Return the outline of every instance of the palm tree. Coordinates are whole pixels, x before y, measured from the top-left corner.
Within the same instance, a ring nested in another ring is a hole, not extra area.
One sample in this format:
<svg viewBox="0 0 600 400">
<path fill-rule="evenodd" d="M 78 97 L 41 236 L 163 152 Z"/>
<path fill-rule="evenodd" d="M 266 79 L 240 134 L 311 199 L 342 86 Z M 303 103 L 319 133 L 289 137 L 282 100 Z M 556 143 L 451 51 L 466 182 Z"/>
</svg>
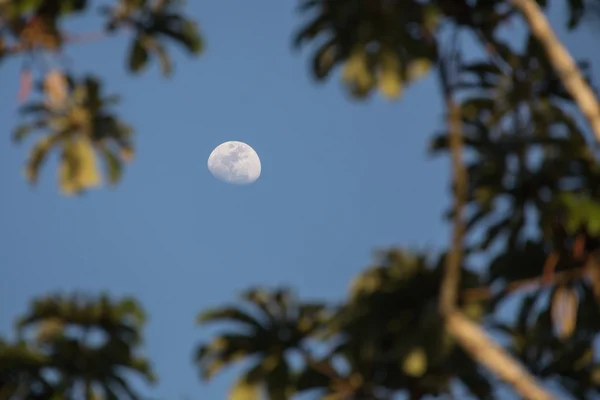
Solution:
<svg viewBox="0 0 600 400">
<path fill-rule="evenodd" d="M 279 400 L 288 399 L 293 392 L 293 372 L 286 356 L 293 350 L 302 350 L 304 340 L 317 332 L 326 316 L 324 306 L 319 303 L 298 303 L 291 292 L 285 289 L 276 290 L 271 292 L 261 288 L 253 288 L 242 294 L 243 305 L 236 307 L 227 307 L 210 310 L 199 315 L 198 320 L 200 324 L 219 322 L 233 322 L 237 328 L 233 331 L 219 334 L 207 344 L 199 346 L 196 355 L 196 361 L 200 368 L 203 379 L 209 380 L 224 367 L 242 359 L 251 360 L 251 365 L 246 371 L 238 386 L 265 386 L 271 400 Z"/>
<path fill-rule="evenodd" d="M 49 365 L 49 360 L 45 355 L 37 351 L 21 341 L 12 345 L 0 339 L 0 400 L 20 399 L 26 398 L 34 400 L 45 400 L 50 399 L 53 394 L 51 386 L 42 375 L 43 368 Z"/>
<path fill-rule="evenodd" d="M 117 96 L 102 96 L 100 82 L 92 77 L 85 77 L 81 82 L 77 82 L 56 70 L 48 74 L 42 86 L 45 93 L 45 100 L 27 104 L 21 109 L 21 113 L 30 120 L 16 128 L 13 138 L 18 143 L 35 131 L 45 130 L 46 134 L 34 145 L 26 165 L 26 176 L 31 183 L 37 183 L 40 168 L 52 149 L 59 149 L 61 156 L 59 179 L 61 190 L 66 194 L 76 194 L 100 184 L 101 178 L 96 165 L 96 154 L 100 154 L 104 162 L 109 182 L 114 185 L 121 177 L 122 161 L 129 161 L 133 153 L 131 139 L 132 129 L 110 112 L 109 107 L 119 101 Z"/>
<path fill-rule="evenodd" d="M 0 393 L 4 390 L 20 398 L 49 398 L 72 399 L 76 398 L 95 399 L 101 394 L 107 400 L 126 399 L 136 400 L 140 398 L 130 386 L 125 376 L 133 372 L 139 374 L 148 382 L 154 382 L 155 378 L 148 361 L 137 353 L 142 342 L 141 332 L 144 322 L 144 315 L 138 304 L 129 298 L 115 303 L 106 296 L 101 296 L 97 299 L 78 296 L 71 297 L 53 296 L 35 300 L 30 310 L 18 323 L 19 341 L 18 345 L 0 347 L 0 376 L 3 382 Z M 22 385 L 14 385 L 16 377 L 20 377 Z"/>
<path fill-rule="evenodd" d="M 121 27 L 125 27 L 134 31 L 134 39 L 130 48 L 128 58 L 128 68 L 135 73 L 141 72 L 148 66 L 151 55 L 157 58 L 163 75 L 169 77 L 173 72 L 171 59 L 166 48 L 166 39 L 173 40 L 184 48 L 189 54 L 196 55 L 202 51 L 203 43 L 195 22 L 191 19 L 185 17 L 181 12 L 182 2 L 174 0 L 164 0 L 152 2 L 122 2 L 115 6 L 103 6 L 100 11 L 108 17 L 107 30 L 111 32 Z"/>
<path fill-rule="evenodd" d="M 312 66 L 313 76 L 320 81 L 326 79 L 338 64 L 344 64 L 343 79 L 351 94 L 358 98 L 365 98 L 377 88 L 385 97 L 396 98 L 402 94 L 405 85 L 419 78 L 428 72 L 436 58 L 437 48 L 432 35 L 439 22 L 438 13 L 434 13 L 435 7 L 416 0 L 405 0 L 400 2 L 352 0 L 334 1 L 328 0 L 301 0 L 300 12 L 313 16 L 299 31 L 295 37 L 295 47 L 299 47 L 308 42 L 323 40 L 313 55 Z M 423 38 L 432 39 L 424 45 Z"/>
</svg>

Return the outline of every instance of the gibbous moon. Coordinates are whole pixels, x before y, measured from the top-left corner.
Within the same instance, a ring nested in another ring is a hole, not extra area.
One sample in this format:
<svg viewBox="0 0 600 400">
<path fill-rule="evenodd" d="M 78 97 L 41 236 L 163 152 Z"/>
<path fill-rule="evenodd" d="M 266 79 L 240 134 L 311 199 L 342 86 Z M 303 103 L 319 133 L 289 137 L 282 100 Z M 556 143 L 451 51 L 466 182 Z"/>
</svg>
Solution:
<svg viewBox="0 0 600 400">
<path fill-rule="evenodd" d="M 259 177 L 261 173 L 261 164 L 259 156 L 253 148 L 243 142 L 235 141 L 228 141 L 218 146 L 213 150 L 208 159 L 208 168 L 214 177 L 225 182 L 235 184 L 249 184 L 255 182 Z"/>
</svg>

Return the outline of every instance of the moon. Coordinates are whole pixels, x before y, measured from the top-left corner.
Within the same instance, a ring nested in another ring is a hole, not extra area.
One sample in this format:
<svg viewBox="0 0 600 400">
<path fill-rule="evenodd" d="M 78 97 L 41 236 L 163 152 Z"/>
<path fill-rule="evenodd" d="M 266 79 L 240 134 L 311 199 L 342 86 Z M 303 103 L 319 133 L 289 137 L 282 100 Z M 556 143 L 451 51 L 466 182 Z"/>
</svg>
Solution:
<svg viewBox="0 0 600 400">
<path fill-rule="evenodd" d="M 260 177 L 261 171 L 261 162 L 259 156 L 252 147 L 245 143 L 237 141 L 228 141 L 217 146 L 211 153 L 207 162 L 209 170 L 215 178 L 228 183 L 242 185 L 254 183 Z"/>
</svg>

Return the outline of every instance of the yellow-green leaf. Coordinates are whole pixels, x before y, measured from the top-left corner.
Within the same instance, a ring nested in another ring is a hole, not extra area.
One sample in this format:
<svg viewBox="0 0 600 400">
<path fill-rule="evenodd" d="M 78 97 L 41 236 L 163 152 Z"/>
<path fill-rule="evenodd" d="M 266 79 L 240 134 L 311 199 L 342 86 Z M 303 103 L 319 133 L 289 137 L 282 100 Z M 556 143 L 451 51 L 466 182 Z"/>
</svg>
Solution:
<svg viewBox="0 0 600 400">
<path fill-rule="evenodd" d="M 122 167 L 121 162 L 117 156 L 110 150 L 105 147 L 102 150 L 103 158 L 109 183 L 112 185 L 116 184 L 120 179 L 122 171 Z"/>
<path fill-rule="evenodd" d="M 48 152 L 53 145 L 56 139 L 55 134 L 50 136 L 46 136 L 39 140 L 34 146 L 31 151 L 25 170 L 25 174 L 30 183 L 36 183 L 38 176 L 40 167 L 46 157 Z"/>
<path fill-rule="evenodd" d="M 413 81 L 421 78 L 426 75 L 430 71 L 432 67 L 432 62 L 428 59 L 423 58 L 414 60 L 409 63 L 407 67 L 406 73 L 406 77 L 407 81 Z"/>
<path fill-rule="evenodd" d="M 401 95 L 403 87 L 402 78 L 400 74 L 401 70 L 400 69 L 401 65 L 400 60 L 397 54 L 390 50 L 382 50 L 379 56 L 379 61 L 381 70 L 378 85 L 380 92 L 389 99 L 393 99 L 397 98 Z"/>
<path fill-rule="evenodd" d="M 233 386 L 229 394 L 229 400 L 259 400 L 263 397 L 261 395 L 262 393 L 261 386 L 259 382 L 250 382 L 246 379 L 242 378 Z"/>
<path fill-rule="evenodd" d="M 357 48 L 351 55 L 345 63 L 342 78 L 353 88 L 356 95 L 364 95 L 368 93 L 374 85 L 375 81 L 375 78 L 372 72 L 368 67 L 366 51 L 362 48 Z"/>
<path fill-rule="evenodd" d="M 428 363 L 426 354 L 422 347 L 416 347 L 406 356 L 402 364 L 402 368 L 405 373 L 410 376 L 415 377 L 419 377 L 423 375 L 427 369 L 427 365 Z"/>
<path fill-rule="evenodd" d="M 101 182 L 101 178 L 97 167 L 96 156 L 92 143 L 88 140 L 84 138 L 78 138 L 70 141 L 65 145 L 59 171 L 59 182 L 61 190 L 64 194 L 69 195 L 75 194 L 92 187 L 98 186 Z"/>
</svg>

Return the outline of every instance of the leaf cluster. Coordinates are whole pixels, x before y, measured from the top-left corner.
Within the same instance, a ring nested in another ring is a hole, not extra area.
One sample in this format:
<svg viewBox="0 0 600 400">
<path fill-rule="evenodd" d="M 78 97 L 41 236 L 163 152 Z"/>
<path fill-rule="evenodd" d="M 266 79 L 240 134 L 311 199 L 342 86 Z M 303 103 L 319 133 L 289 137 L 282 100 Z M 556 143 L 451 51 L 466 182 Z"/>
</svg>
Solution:
<svg viewBox="0 0 600 400">
<path fill-rule="evenodd" d="M 28 312 L 16 322 L 18 338 L 14 343 L 0 341 L 0 399 L 20 398 L 35 399 L 66 399 L 77 398 L 78 393 L 85 393 L 86 399 L 140 399 L 128 381 L 130 373 L 138 374 L 149 383 L 156 379 L 148 360 L 140 354 L 145 314 L 135 300 L 127 298 L 116 302 L 104 294 L 95 298 L 78 294 L 70 297 L 57 295 L 37 299 L 33 301 Z"/>
<path fill-rule="evenodd" d="M 91 73 L 84 73 L 78 80 L 67 70 L 62 53 L 70 43 L 99 39 L 126 31 L 134 33 L 126 60 L 127 69 L 137 75 L 149 66 L 152 60 L 157 60 L 163 75 L 168 77 L 173 74 L 174 66 L 169 43 L 176 43 L 191 55 L 201 54 L 203 42 L 195 22 L 184 13 L 181 0 L 117 0 L 113 5 L 101 7 L 99 11 L 105 22 L 99 31 L 76 34 L 63 30 L 63 21 L 91 12 L 92 3 L 84 0 L 11 0 L 0 3 L 0 62 L 8 58 L 21 59 L 22 67 L 19 100 L 28 101 L 37 75 L 44 84 L 37 85 L 37 93 L 45 100 L 32 100 L 23 107 L 23 114 L 34 117 L 33 121 L 17 127 L 14 133 L 16 142 L 33 130 L 45 130 L 46 134 L 32 148 L 25 169 L 25 175 L 30 183 L 37 183 L 40 167 L 51 149 L 60 148 L 59 186 L 65 195 L 78 194 L 101 184 L 101 177 L 96 165 L 96 158 L 101 157 L 105 165 L 109 183 L 116 184 L 121 176 L 123 161 L 130 160 L 133 153 L 132 136 L 133 129 L 104 109 L 116 99 L 106 100 L 99 97 L 102 90 L 102 80 Z M 47 56 L 57 67 L 47 70 Z"/>
<path fill-rule="evenodd" d="M 204 379 L 209 379 L 225 366 L 244 360 L 250 365 L 233 390 L 234 395 L 238 390 L 250 391 L 258 396 L 265 389 L 271 399 L 287 399 L 306 392 L 318 393 L 328 399 L 390 399 L 400 393 L 409 392 L 414 396 L 448 393 L 453 375 L 458 374 L 469 389 L 477 394 L 488 395 L 491 388 L 475 363 L 464 354 L 445 331 L 436 309 L 444 255 L 432 265 L 423 255 L 394 249 L 382 254 L 377 263 L 363 272 L 350 284 L 347 301 L 337 306 L 297 301 L 289 290 L 256 288 L 242 295 L 242 304 L 207 311 L 199 316 L 200 323 L 225 323 L 229 328 L 215 335 L 211 341 L 200 346 L 197 355 L 197 362 Z M 464 302 L 461 308 L 478 321 L 483 315 L 483 304 Z M 477 276 L 465 270 L 464 288 L 479 285 Z M 302 359 L 301 367 L 290 361 L 294 356 Z"/>
</svg>

